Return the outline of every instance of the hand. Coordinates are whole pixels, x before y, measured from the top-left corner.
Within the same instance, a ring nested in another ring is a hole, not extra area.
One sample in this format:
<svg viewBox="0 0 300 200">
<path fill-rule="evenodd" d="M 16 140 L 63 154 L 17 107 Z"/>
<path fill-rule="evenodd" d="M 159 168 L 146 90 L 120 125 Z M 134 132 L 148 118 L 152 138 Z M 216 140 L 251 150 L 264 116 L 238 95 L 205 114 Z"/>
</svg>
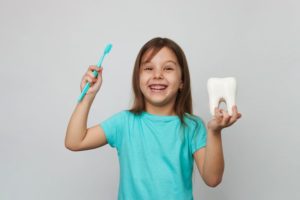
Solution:
<svg viewBox="0 0 300 200">
<path fill-rule="evenodd" d="M 90 95 L 95 96 L 97 92 L 98 92 L 101 87 L 102 83 L 102 73 L 103 69 L 101 66 L 100 68 L 95 65 L 90 65 L 87 72 L 85 74 L 82 78 L 81 85 L 80 84 L 81 92 L 87 83 L 88 82 L 90 82 L 90 87 L 87 92 L 86 95 Z M 92 71 L 97 71 L 98 73 L 98 75 L 96 79 Z"/>
<path fill-rule="evenodd" d="M 240 117 L 241 119 L 241 115 L 242 114 L 238 113 L 237 107 L 236 105 L 232 107 L 232 112 L 233 110 L 232 116 L 231 116 L 225 111 L 221 109 L 217 108 L 215 108 L 215 114 L 213 119 L 208 122 L 208 129 L 210 129 L 215 132 L 218 132 L 222 130 L 223 128 L 228 127 L 235 123 Z"/>
</svg>

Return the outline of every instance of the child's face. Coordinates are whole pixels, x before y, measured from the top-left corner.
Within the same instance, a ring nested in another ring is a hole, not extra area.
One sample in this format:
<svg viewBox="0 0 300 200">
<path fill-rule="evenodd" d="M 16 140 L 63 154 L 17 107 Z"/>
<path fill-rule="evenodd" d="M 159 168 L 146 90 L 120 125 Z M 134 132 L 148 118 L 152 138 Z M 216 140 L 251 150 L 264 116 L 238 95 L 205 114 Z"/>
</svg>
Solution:
<svg viewBox="0 0 300 200">
<path fill-rule="evenodd" d="M 149 62 L 145 62 L 151 51 L 145 53 L 142 58 L 140 69 L 140 87 L 145 99 L 146 108 L 150 105 L 159 107 L 169 105 L 175 103 L 176 98 L 179 88 L 182 88 L 181 73 L 181 69 L 178 63 L 176 56 L 173 51 L 166 47 L 163 47 Z"/>
</svg>

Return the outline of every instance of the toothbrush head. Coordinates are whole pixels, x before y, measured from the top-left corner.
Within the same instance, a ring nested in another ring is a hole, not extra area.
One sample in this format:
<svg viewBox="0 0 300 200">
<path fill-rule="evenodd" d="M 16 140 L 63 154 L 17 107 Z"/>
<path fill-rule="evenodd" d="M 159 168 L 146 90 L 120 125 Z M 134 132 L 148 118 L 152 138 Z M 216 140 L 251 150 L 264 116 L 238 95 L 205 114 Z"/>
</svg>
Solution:
<svg viewBox="0 0 300 200">
<path fill-rule="evenodd" d="M 109 53 L 112 47 L 112 44 L 109 44 L 105 47 L 104 52 L 98 62 L 97 66 L 100 67 L 101 67 L 104 57 Z"/>
<path fill-rule="evenodd" d="M 105 49 L 104 52 L 104 54 L 108 54 L 110 51 L 112 47 L 112 44 L 108 44 Z"/>
</svg>

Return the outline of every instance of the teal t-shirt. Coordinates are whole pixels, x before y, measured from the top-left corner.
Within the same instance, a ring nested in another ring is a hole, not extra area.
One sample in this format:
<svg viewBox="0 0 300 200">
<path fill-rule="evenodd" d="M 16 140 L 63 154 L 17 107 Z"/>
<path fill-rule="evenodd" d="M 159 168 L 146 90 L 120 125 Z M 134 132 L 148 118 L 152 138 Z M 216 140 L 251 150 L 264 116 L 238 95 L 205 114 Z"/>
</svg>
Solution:
<svg viewBox="0 0 300 200">
<path fill-rule="evenodd" d="M 109 145 L 117 150 L 120 168 L 120 174 L 118 200 L 193 200 L 192 180 L 193 164 L 194 162 L 193 153 L 206 145 L 207 132 L 203 121 L 198 117 L 187 114 L 184 119 L 188 126 L 183 129 L 180 120 L 178 116 L 161 116 L 143 112 L 140 114 L 135 114 L 125 110 L 117 113 L 99 124 L 104 131 Z"/>
</svg>

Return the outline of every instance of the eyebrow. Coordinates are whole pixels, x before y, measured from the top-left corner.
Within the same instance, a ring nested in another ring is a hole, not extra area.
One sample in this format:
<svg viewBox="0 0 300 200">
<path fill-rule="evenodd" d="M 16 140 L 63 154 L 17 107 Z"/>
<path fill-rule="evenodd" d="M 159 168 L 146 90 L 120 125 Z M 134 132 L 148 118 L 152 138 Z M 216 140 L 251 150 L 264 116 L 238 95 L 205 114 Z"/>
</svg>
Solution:
<svg viewBox="0 0 300 200">
<path fill-rule="evenodd" d="M 169 60 L 164 63 L 166 63 L 170 62 L 176 65 L 178 64 L 178 63 L 172 60 Z"/>
<path fill-rule="evenodd" d="M 166 63 L 170 62 L 176 65 L 178 65 L 175 61 L 171 60 L 168 60 L 163 63 Z M 152 62 L 145 60 L 147 61 L 144 61 L 140 64 L 143 65 L 149 63 L 150 63 Z"/>
</svg>

